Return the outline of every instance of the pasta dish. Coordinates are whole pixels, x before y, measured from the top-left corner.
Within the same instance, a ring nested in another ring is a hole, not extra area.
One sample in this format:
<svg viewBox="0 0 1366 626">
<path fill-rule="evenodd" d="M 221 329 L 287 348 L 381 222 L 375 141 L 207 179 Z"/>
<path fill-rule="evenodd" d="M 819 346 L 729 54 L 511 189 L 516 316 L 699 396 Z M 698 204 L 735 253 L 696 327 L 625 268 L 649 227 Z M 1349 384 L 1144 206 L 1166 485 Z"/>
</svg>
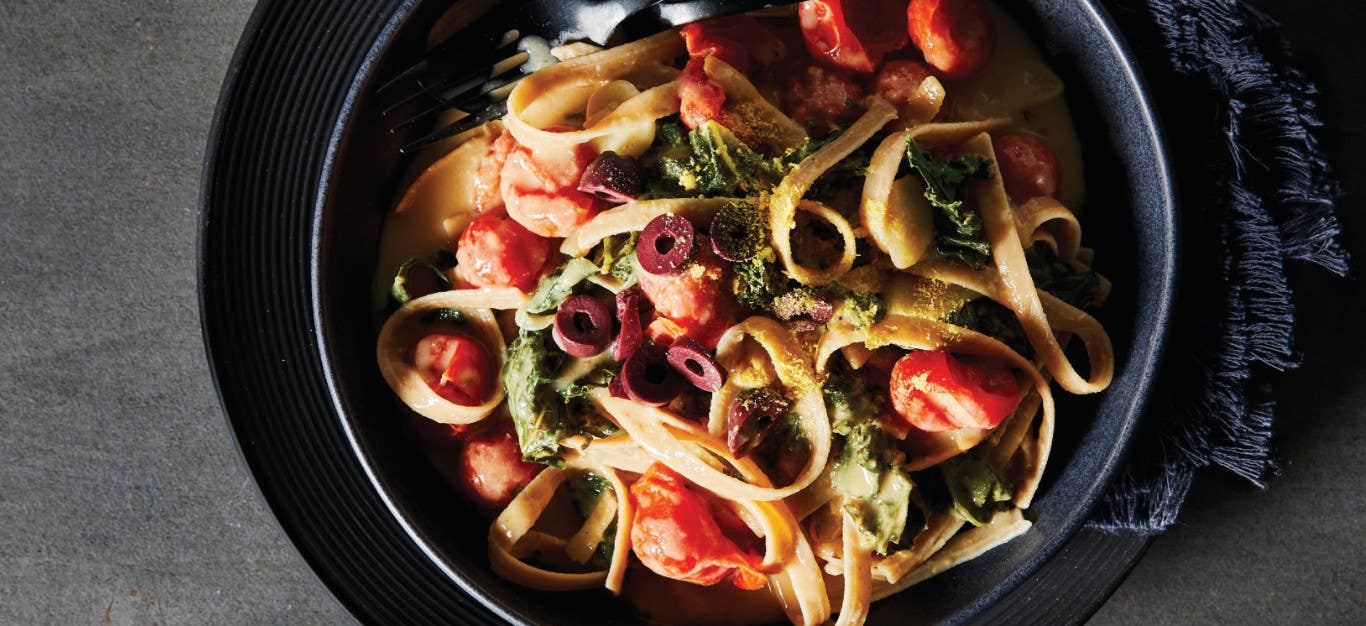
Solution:
<svg viewBox="0 0 1366 626">
<path fill-rule="evenodd" d="M 531 589 L 561 591 L 607 588 L 656 623 L 861 624 L 874 603 L 1022 534 L 1049 455 L 1055 423 L 1053 384 L 1072 395 L 1104 391 L 1115 369 L 1110 339 L 1092 313 L 1108 296 L 1109 283 L 1092 269 L 1075 211 L 1083 197 L 1080 151 L 1058 79 L 1017 23 L 981 0 L 835 0 L 708 20 L 606 50 L 579 42 L 552 49 L 554 60 L 509 88 L 506 116 L 431 148 L 417 159 L 384 230 L 374 292 L 382 322 L 377 349 L 379 371 L 402 403 L 452 443 L 437 458 L 455 487 L 488 517 L 488 559 L 496 574 Z M 1068 359 L 1068 345 L 1085 351 L 1084 364 Z"/>
</svg>

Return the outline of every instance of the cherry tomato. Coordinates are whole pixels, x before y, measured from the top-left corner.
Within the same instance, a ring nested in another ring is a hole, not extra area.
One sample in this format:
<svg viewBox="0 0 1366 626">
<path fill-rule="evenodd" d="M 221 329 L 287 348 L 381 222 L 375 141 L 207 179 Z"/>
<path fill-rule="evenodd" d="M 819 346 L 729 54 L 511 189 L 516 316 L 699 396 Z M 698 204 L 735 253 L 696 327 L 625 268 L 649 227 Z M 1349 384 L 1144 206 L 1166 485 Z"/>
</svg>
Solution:
<svg viewBox="0 0 1366 626">
<path fill-rule="evenodd" d="M 526 146 L 519 146 L 510 152 L 500 174 L 500 190 L 509 215 L 531 232 L 546 237 L 565 237 L 598 213 L 603 203 L 593 195 L 578 191 L 577 187 L 584 171 L 597 155 L 591 147 L 581 144 L 571 152 L 551 155 L 536 155 Z"/>
<path fill-rule="evenodd" d="M 813 135 L 822 136 L 835 129 L 845 127 L 861 114 L 862 109 L 859 103 L 865 95 L 862 89 L 847 72 L 812 64 L 808 64 L 795 69 L 788 79 L 783 98 L 786 110 L 792 119 L 802 125 Z"/>
<path fill-rule="evenodd" d="M 489 146 L 481 162 L 474 181 L 476 197 L 476 208 L 480 211 L 487 211 L 502 206 L 503 202 L 500 186 L 500 174 L 510 152 L 518 145 L 511 133 L 503 132 Z"/>
<path fill-rule="evenodd" d="M 992 140 L 1005 189 L 1012 200 L 1018 204 L 1037 197 L 1058 197 L 1061 186 L 1061 168 L 1055 153 L 1042 137 L 1031 133 L 1018 132 L 1003 135 Z"/>
<path fill-rule="evenodd" d="M 870 90 L 878 94 L 899 109 L 909 104 L 916 99 L 921 83 L 933 74 L 929 68 L 920 62 L 908 60 L 889 60 L 880 67 L 874 79 Z"/>
<path fill-rule="evenodd" d="M 743 552 L 722 530 L 709 503 L 702 495 L 689 489 L 686 480 L 662 464 L 656 462 L 630 487 L 630 496 L 636 510 L 631 529 L 632 548 L 637 558 L 649 569 L 664 577 L 705 586 L 714 585 L 728 578 L 738 588 L 752 590 L 762 588 L 768 580 L 760 568 L 761 557 Z"/>
<path fill-rule="evenodd" d="M 690 129 L 695 129 L 710 120 L 719 120 L 722 116 L 722 107 L 726 99 L 725 92 L 721 86 L 705 75 L 703 56 L 690 59 L 679 78 L 680 116 L 682 122 Z"/>
<path fill-rule="evenodd" d="M 873 0 L 846 8 L 843 0 L 809 0 L 800 4 L 798 9 L 799 21 L 809 53 L 815 58 L 831 65 L 860 72 L 872 72 L 885 53 L 905 47 L 907 40 L 904 17 L 900 4 L 895 0 Z"/>
<path fill-rule="evenodd" d="M 894 409 L 910 426 L 926 432 L 937 432 L 969 427 L 983 429 L 994 428 L 1015 410 L 1019 397 L 1019 383 L 1009 368 L 993 361 L 969 357 L 956 357 L 943 350 L 919 350 L 910 352 L 898 360 L 891 373 L 889 391 Z"/>
<path fill-rule="evenodd" d="M 725 284 L 726 264 L 708 249 L 704 248 L 695 260 L 678 275 L 655 275 L 640 271 L 640 286 L 658 314 L 668 318 L 687 335 L 710 349 L 714 349 L 721 336 L 735 321 L 735 303 Z"/>
<path fill-rule="evenodd" d="M 414 366 L 432 390 L 453 403 L 468 406 L 475 406 L 483 403 L 493 391 L 495 372 L 494 358 L 481 342 L 461 334 L 436 333 L 428 335 L 419 340 L 414 349 Z"/>
<path fill-rule="evenodd" d="M 503 509 L 539 472 L 544 466 L 523 461 L 520 445 L 509 421 L 501 421 L 495 425 L 478 429 L 465 442 L 459 453 L 458 485 L 481 509 L 493 511 Z"/>
<path fill-rule="evenodd" d="M 511 286 L 529 293 L 535 286 L 551 252 L 551 240 L 531 232 L 514 220 L 502 209 L 495 209 L 480 214 L 467 226 L 458 243 L 456 255 L 457 260 L 456 277 L 473 287 Z"/>
<path fill-rule="evenodd" d="M 994 21 L 981 0 L 912 0 L 907 7 L 907 25 L 910 37 L 928 63 L 947 78 L 954 80 L 966 79 L 981 70 L 990 59 L 995 48 L 996 38 Z"/>
<path fill-rule="evenodd" d="M 731 15 L 688 24 L 680 30 L 690 57 L 716 56 L 742 72 L 749 72 L 751 59 L 762 65 L 770 65 L 784 56 L 786 47 L 781 39 L 761 22 L 747 15 Z"/>
</svg>

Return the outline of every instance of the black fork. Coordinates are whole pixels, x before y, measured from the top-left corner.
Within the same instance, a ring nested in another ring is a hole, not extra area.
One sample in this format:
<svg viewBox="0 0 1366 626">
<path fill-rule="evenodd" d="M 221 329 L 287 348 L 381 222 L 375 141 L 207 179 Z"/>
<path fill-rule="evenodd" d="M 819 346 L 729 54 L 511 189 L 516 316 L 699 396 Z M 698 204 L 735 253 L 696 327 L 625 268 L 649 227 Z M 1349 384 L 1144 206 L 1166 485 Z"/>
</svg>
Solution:
<svg viewBox="0 0 1366 626">
<path fill-rule="evenodd" d="M 711 17 L 792 3 L 779 0 L 515 0 L 500 2 L 448 39 L 430 49 L 421 59 L 380 86 L 376 93 L 390 100 L 381 115 L 396 120 L 391 127 L 392 133 L 401 133 L 449 109 L 460 109 L 469 115 L 404 144 L 399 151 L 406 154 L 477 127 L 506 113 L 505 97 L 515 82 L 540 65 L 531 60 L 551 62 L 555 59 L 531 59 L 538 51 L 548 57 L 548 48 L 577 40 L 607 46 L 642 37 L 667 28 Z"/>
</svg>

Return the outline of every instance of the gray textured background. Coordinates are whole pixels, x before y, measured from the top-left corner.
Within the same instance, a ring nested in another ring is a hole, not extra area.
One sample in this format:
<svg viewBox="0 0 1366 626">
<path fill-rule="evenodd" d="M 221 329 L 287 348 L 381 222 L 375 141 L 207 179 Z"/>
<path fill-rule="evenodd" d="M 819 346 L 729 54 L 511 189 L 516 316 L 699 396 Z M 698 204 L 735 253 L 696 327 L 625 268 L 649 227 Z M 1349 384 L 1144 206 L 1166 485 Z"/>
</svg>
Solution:
<svg viewBox="0 0 1366 626">
<path fill-rule="evenodd" d="M 0 375 L 0 624 L 337 623 L 347 617 L 280 535 L 239 461 L 212 390 L 198 326 L 194 271 L 198 180 L 206 136 L 222 75 L 253 4 L 244 0 L 91 2 L 0 0 Z M 1279 431 L 1284 474 L 1265 494 L 1218 476 L 1200 481 L 1181 524 L 1161 539 L 1096 618 L 1096 623 L 1174 623 L 1218 621 L 1359 623 L 1365 620 L 1366 549 L 1361 475 L 1366 474 L 1366 374 L 1360 364 L 1366 335 L 1360 328 L 1366 301 L 1358 281 L 1333 281 L 1312 272 L 1303 274 L 1306 368 L 1294 376 Z M 1286 21 L 1310 64 L 1324 81 L 1332 148 L 1347 182 L 1348 223 L 1358 242 L 1366 225 L 1356 214 L 1366 178 L 1364 156 L 1347 150 L 1363 138 L 1361 69 L 1366 62 L 1358 30 L 1366 21 L 1353 1 L 1313 3 L 1321 9 L 1291 14 L 1288 0 L 1263 1 Z"/>
</svg>

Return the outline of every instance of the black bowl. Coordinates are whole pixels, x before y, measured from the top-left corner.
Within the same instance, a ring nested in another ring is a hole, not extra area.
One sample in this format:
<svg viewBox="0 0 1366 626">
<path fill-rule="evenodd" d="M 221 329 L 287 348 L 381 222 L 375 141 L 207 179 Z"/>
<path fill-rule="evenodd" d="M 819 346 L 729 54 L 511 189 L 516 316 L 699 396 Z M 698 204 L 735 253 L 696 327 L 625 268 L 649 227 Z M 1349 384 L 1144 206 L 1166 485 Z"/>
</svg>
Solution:
<svg viewBox="0 0 1366 626">
<path fill-rule="evenodd" d="M 491 574 L 486 557 L 486 523 L 450 488 L 413 440 L 413 426 L 401 418 L 374 362 L 375 329 L 369 306 L 369 288 L 383 216 L 390 208 L 401 162 L 371 97 L 375 83 L 415 57 L 440 7 L 414 0 L 341 0 L 323 5 L 269 1 L 260 3 L 233 61 L 218 109 L 204 173 L 200 278 L 202 315 L 213 374 L 240 449 L 286 534 L 326 584 L 359 618 L 379 622 L 494 622 L 497 616 L 521 624 L 635 623 L 629 608 L 604 592 L 544 593 L 516 587 Z M 1144 404 L 1166 334 L 1176 272 L 1175 206 L 1161 136 L 1130 55 L 1102 10 L 1089 0 L 1029 0 L 1014 9 L 1069 85 L 1069 101 L 1084 144 L 1089 194 L 1083 221 L 1086 243 L 1098 249 L 1097 267 L 1116 287 L 1101 317 L 1114 338 L 1119 367 L 1112 387 L 1100 396 L 1060 401 L 1057 440 L 1044 485 L 1028 515 L 1036 524 L 1026 535 L 873 607 L 870 624 L 964 620 L 986 609 L 1040 568 L 1074 534 L 1110 480 Z"/>
</svg>

